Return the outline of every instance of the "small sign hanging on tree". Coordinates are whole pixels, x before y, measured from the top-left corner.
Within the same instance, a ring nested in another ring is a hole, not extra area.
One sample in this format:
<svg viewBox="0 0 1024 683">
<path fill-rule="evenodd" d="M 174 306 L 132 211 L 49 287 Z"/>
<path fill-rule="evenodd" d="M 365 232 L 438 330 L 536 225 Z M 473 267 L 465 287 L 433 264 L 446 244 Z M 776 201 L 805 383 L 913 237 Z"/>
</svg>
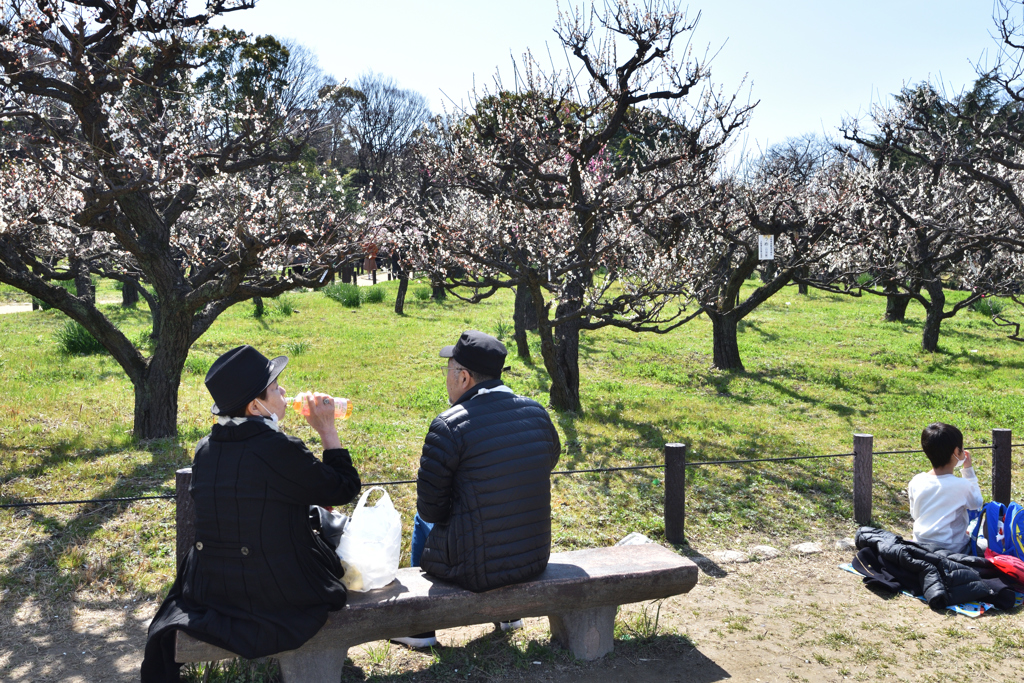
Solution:
<svg viewBox="0 0 1024 683">
<path fill-rule="evenodd" d="M 774 235 L 759 235 L 759 260 L 774 260 Z"/>
</svg>

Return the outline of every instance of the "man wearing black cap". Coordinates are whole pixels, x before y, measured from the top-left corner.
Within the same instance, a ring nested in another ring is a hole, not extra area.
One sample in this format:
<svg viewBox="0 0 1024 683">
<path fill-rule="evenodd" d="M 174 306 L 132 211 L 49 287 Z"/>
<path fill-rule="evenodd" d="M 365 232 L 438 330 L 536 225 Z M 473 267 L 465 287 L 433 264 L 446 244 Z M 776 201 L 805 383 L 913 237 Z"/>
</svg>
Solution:
<svg viewBox="0 0 1024 683">
<path fill-rule="evenodd" d="M 414 524 L 411 564 L 436 577 L 476 592 L 533 579 L 545 569 L 551 549 L 550 474 L 560 455 L 560 438 L 546 410 L 537 402 L 514 394 L 500 379 L 507 352 L 502 342 L 484 333 L 472 330 L 464 332 L 456 344 L 442 348 L 439 356 L 449 359 L 445 371 L 447 393 L 452 406 L 432 421 L 422 451 L 417 482 L 417 514 Z M 436 643 L 433 632 L 394 640 L 412 647 L 427 647 Z M 502 628 L 516 627 L 520 622 L 502 622 Z"/>
<path fill-rule="evenodd" d="M 142 683 L 177 682 L 180 665 L 173 660 L 176 629 L 250 659 L 298 648 L 322 627 L 329 611 L 339 609 L 347 602 L 340 561 L 332 548 L 310 529 L 310 505 L 344 505 L 360 491 L 360 478 L 338 436 L 331 399 L 323 394 L 300 394 L 310 411 L 306 421 L 319 433 L 324 448 L 322 460 L 315 457 L 298 438 L 280 432 L 278 421 L 285 416 L 285 393 L 277 379 L 289 360 L 283 355 L 270 360 L 249 345 L 228 350 L 212 366 L 204 381 L 216 404 L 210 410 L 218 418 L 210 434 L 197 444 L 190 489 L 195 509 L 195 539 L 169 593 L 151 623 L 142 669 Z"/>
</svg>

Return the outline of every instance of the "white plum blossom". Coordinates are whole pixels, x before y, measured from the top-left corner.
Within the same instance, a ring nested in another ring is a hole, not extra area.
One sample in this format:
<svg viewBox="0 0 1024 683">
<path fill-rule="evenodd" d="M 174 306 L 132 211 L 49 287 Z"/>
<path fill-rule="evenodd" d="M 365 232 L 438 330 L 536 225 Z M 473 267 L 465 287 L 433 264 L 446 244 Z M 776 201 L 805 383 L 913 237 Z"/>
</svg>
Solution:
<svg viewBox="0 0 1024 683">
<path fill-rule="evenodd" d="M 205 13 L 190 14 L 186 0 L 144 3 L 110 0 L 99 5 L 85 0 L 8 0 L 0 15 L 0 280 L 28 292 L 80 322 L 109 350 L 136 386 L 135 433 L 143 439 L 169 435 L 176 431 L 177 387 L 188 349 L 230 305 L 259 296 L 275 296 L 292 288 L 320 286 L 344 257 L 375 236 L 387 219 L 388 207 L 371 207 L 356 221 L 345 207 L 343 181 L 332 171 L 321 171 L 302 158 L 310 133 L 320 127 L 323 114 L 317 94 L 324 78 L 309 70 L 303 78 L 289 72 L 288 49 L 272 39 L 256 41 L 242 33 L 207 29 L 209 18 L 252 5 L 246 0 L 210 0 Z M 74 278 L 87 284 L 90 273 L 116 279 L 145 298 L 153 315 L 153 351 L 136 348 L 98 308 L 87 290 L 73 296 L 57 282 Z M 282 271 L 295 251 L 303 250 L 306 272 Z"/>
</svg>

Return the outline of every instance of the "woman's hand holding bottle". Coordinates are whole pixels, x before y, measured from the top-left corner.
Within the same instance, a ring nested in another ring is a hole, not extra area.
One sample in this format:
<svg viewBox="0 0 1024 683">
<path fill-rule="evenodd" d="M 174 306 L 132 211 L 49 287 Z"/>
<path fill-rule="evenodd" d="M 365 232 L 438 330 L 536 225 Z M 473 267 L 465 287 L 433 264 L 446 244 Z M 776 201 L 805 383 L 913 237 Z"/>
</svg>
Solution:
<svg viewBox="0 0 1024 683">
<path fill-rule="evenodd" d="M 342 448 L 335 423 L 336 406 L 331 396 L 317 392 L 303 392 L 292 399 L 285 399 L 290 403 L 303 414 L 308 424 L 319 434 L 324 450 Z"/>
<path fill-rule="evenodd" d="M 334 397 L 324 394 L 316 393 L 317 396 L 325 397 L 333 403 L 335 411 L 335 417 L 344 420 L 352 416 L 353 409 L 353 405 L 351 400 L 346 398 Z M 312 392 L 304 392 L 298 396 L 285 398 L 286 405 L 291 406 L 295 411 L 305 415 L 310 415 L 310 410 L 301 397 Z"/>
</svg>

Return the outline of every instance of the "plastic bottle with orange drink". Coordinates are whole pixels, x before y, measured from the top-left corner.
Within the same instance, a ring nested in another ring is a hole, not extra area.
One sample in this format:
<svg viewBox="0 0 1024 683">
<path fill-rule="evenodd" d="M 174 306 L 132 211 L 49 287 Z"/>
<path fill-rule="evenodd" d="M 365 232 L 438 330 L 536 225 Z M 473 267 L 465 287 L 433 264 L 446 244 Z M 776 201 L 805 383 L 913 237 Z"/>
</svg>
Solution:
<svg viewBox="0 0 1024 683">
<path fill-rule="evenodd" d="M 350 399 L 338 397 L 325 397 L 324 401 L 332 401 L 335 407 L 335 419 L 347 420 L 351 417 L 353 410 L 353 403 Z M 284 402 L 292 407 L 294 411 L 306 416 L 310 414 L 308 402 L 297 396 L 295 397 L 286 397 Z"/>
</svg>

